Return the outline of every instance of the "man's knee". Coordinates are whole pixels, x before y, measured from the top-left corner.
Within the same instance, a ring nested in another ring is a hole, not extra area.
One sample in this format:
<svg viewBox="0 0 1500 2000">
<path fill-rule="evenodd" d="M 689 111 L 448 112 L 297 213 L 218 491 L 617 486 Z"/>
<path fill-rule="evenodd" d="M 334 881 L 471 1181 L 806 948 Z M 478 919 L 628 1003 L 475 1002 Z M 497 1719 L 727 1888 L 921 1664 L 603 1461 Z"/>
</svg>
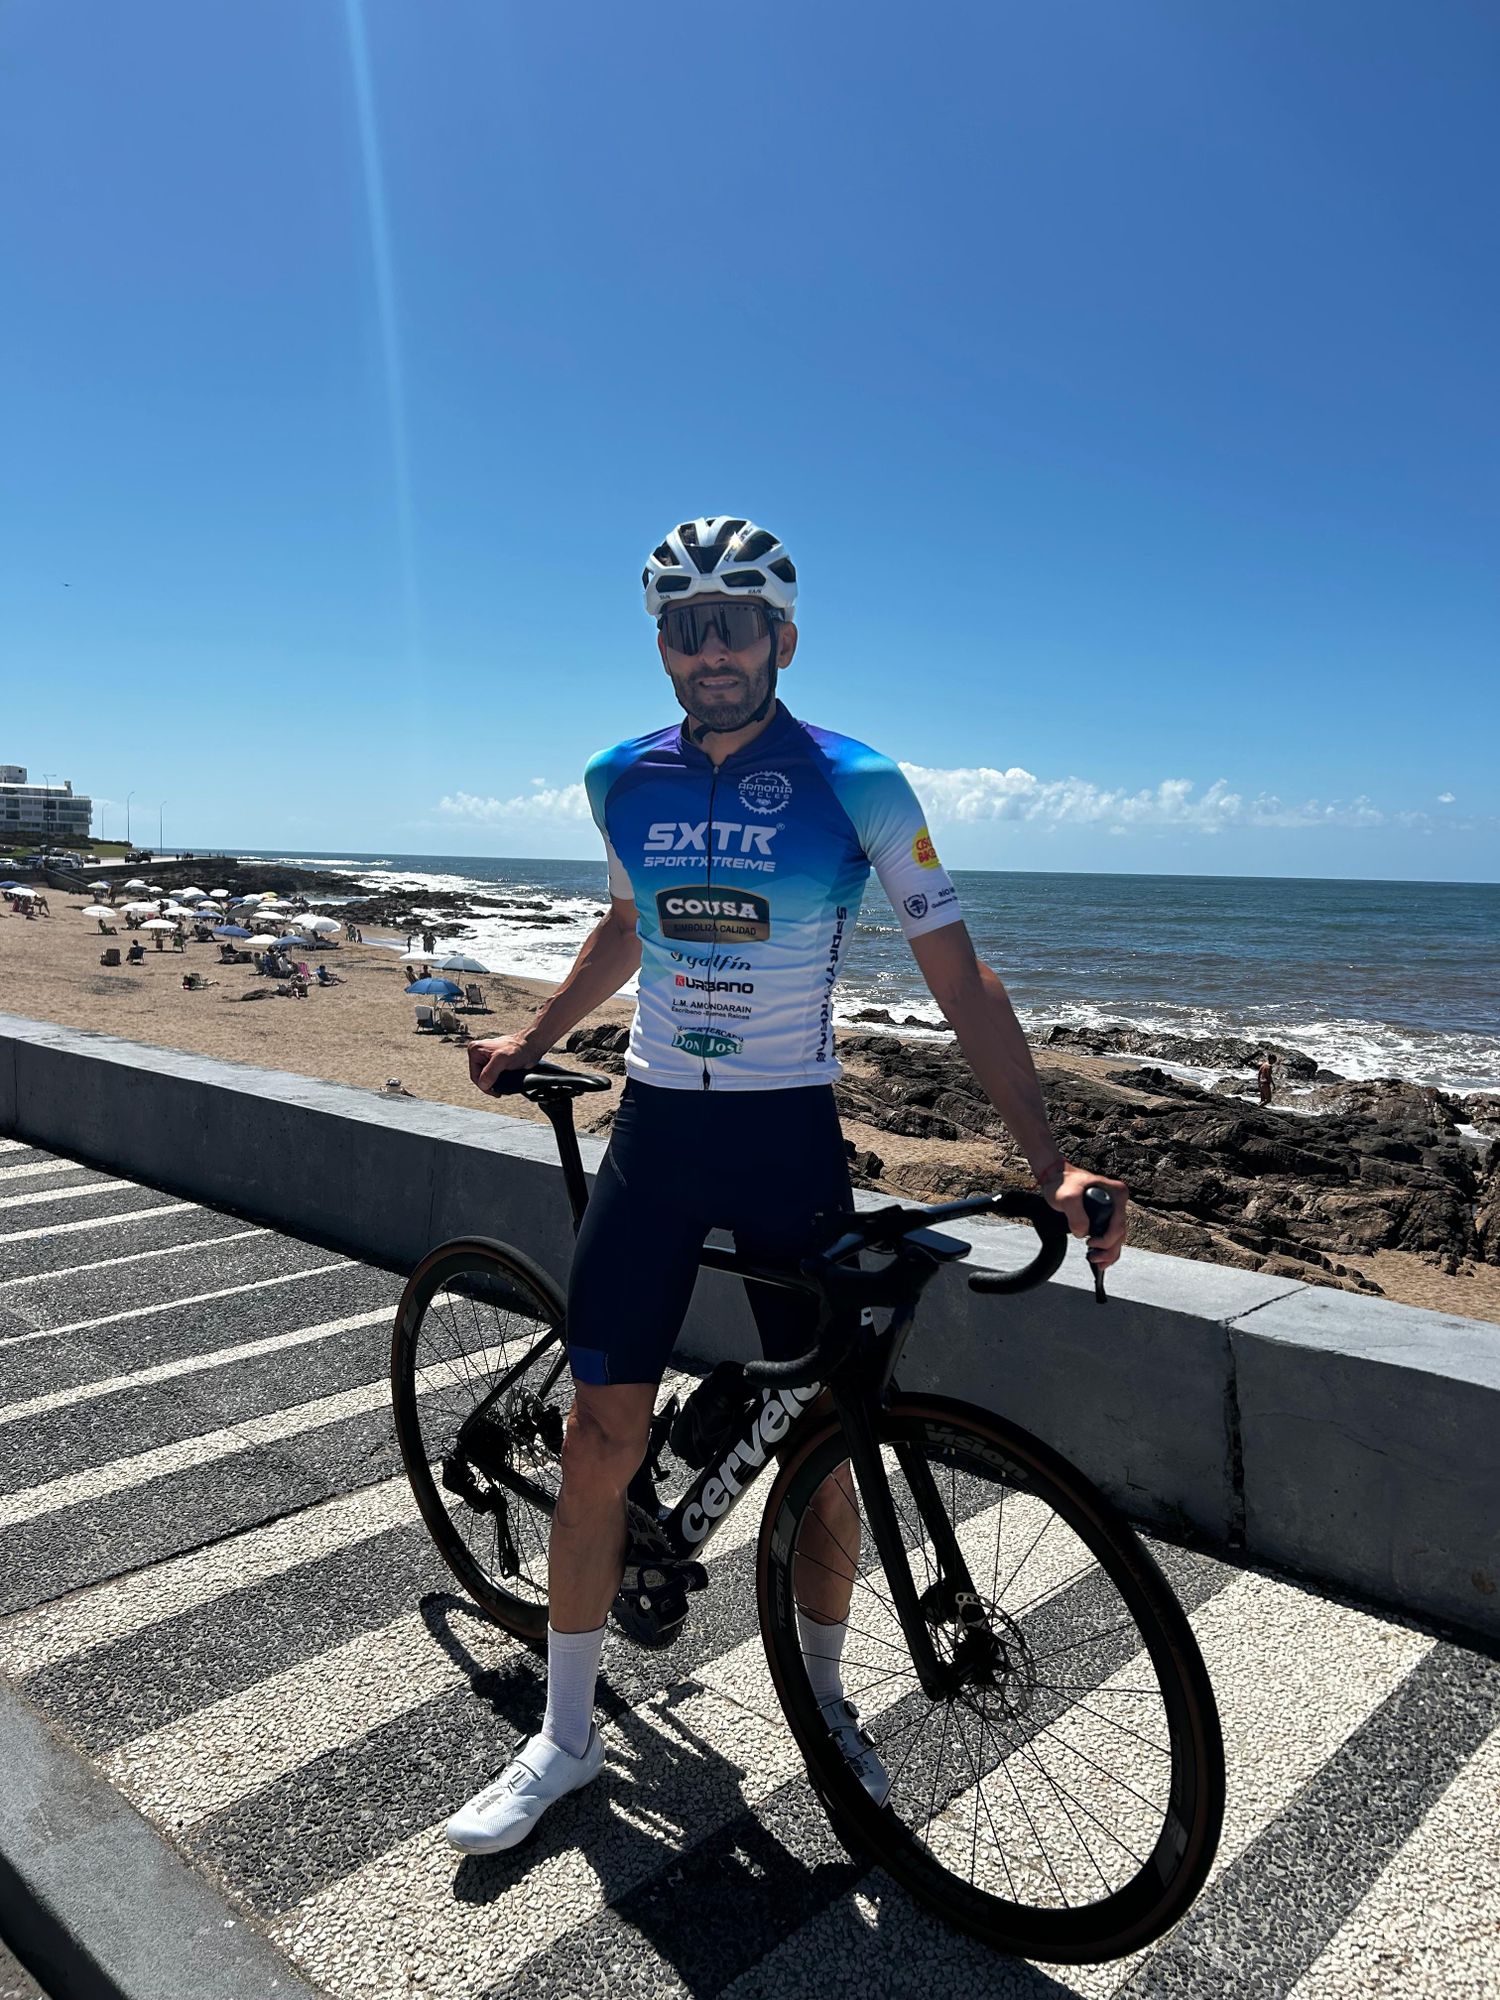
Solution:
<svg viewBox="0 0 1500 2000">
<path fill-rule="evenodd" d="M 563 1452 L 564 1478 L 572 1484 L 622 1493 L 645 1457 L 655 1390 L 641 1385 L 600 1386 L 579 1384 L 566 1427 Z"/>
</svg>

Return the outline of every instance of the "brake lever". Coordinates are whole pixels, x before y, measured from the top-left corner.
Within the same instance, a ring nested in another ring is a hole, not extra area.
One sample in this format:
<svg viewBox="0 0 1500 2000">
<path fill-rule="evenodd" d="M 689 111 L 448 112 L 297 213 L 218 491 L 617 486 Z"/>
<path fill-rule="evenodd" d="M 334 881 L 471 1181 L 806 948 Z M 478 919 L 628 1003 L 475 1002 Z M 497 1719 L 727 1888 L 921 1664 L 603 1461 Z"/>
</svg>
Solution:
<svg viewBox="0 0 1500 2000">
<path fill-rule="evenodd" d="M 1113 1212 L 1113 1202 L 1108 1193 L 1101 1188 L 1091 1185 L 1083 1191 L 1082 1200 L 1089 1225 L 1090 1236 L 1100 1234 L 1108 1225 Z M 1092 1255 L 1088 1254 L 1088 1259 L 1093 1276 L 1096 1302 L 1102 1305 L 1108 1303 L 1104 1283 L 1103 1268 L 1093 1262 Z"/>
</svg>

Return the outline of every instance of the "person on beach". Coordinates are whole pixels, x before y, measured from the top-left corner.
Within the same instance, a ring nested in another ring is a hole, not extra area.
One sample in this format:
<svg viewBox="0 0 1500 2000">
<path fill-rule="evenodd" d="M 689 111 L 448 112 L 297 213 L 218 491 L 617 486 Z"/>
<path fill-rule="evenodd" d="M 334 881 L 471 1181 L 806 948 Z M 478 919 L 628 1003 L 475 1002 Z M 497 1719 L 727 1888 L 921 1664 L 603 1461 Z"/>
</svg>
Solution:
<svg viewBox="0 0 1500 2000">
<path fill-rule="evenodd" d="M 1275 1085 L 1273 1071 L 1275 1059 L 1271 1053 L 1267 1052 L 1262 1055 L 1258 1071 L 1259 1102 L 1264 1106 L 1270 1103 Z"/>
<path fill-rule="evenodd" d="M 605 1757 L 592 1709 L 608 1612 L 629 1626 L 633 1608 L 618 1596 L 626 1544 L 626 1489 L 644 1457 L 659 1384 L 685 1315 L 706 1234 L 722 1226 L 752 1255 L 795 1257 L 852 1198 L 834 1095 L 833 988 L 872 866 L 889 897 L 926 984 L 1047 1199 L 1086 1237 L 1082 1191 L 1092 1183 L 1111 1193 L 1112 1217 L 1089 1251 L 1098 1266 L 1114 1264 L 1126 1234 L 1126 1187 L 1064 1159 L 1051 1132 L 1030 1052 L 999 976 L 978 960 L 915 796 L 897 764 L 861 743 L 794 718 L 776 694 L 797 649 L 795 566 L 775 536 L 736 516 L 682 522 L 648 557 L 642 579 L 661 663 L 686 720 L 600 752 L 585 771 L 586 794 L 605 848 L 611 902 L 568 974 L 524 1031 L 476 1043 L 475 1082 L 489 1090 L 504 1071 L 529 1067 L 639 971 L 624 1090 L 575 1249 L 568 1291 L 568 1354 L 574 1385 L 550 1544 L 547 1704 L 541 1728 L 446 1825 L 448 1841 L 467 1853 L 497 1852 L 520 1843 L 552 1802 L 594 1779 Z M 832 1739 L 877 1802 L 891 1783 L 843 1688 L 840 1669 L 861 1520 L 847 1464 L 828 1477 L 814 1502 L 830 1561 L 798 1575 L 798 1616 L 810 1680 Z M 809 1301 L 756 1286 L 751 1301 L 764 1354 L 784 1360 L 810 1347 Z"/>
</svg>

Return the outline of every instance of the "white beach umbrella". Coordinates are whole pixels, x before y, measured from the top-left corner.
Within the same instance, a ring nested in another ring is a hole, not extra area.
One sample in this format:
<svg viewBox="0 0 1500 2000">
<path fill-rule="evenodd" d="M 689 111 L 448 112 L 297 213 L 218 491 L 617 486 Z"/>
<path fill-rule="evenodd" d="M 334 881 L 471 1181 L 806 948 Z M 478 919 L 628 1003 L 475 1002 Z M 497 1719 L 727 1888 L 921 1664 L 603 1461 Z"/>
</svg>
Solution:
<svg viewBox="0 0 1500 2000">
<path fill-rule="evenodd" d="M 246 948 L 263 949 L 277 943 L 276 938 L 268 934 L 261 933 L 252 936 L 244 941 Z"/>
<path fill-rule="evenodd" d="M 332 934 L 342 928 L 341 924 L 337 921 L 327 917 L 313 917 L 306 920 L 303 926 L 305 930 L 326 934 Z"/>
<path fill-rule="evenodd" d="M 127 890 L 144 890 L 148 886 L 144 878 L 133 878 L 122 885 Z"/>
<path fill-rule="evenodd" d="M 209 897 L 216 899 L 229 897 L 230 891 L 226 888 L 221 887 L 208 891 Z"/>
<path fill-rule="evenodd" d="M 409 964 L 431 964 L 433 960 L 433 954 L 420 950 L 412 950 L 400 954 L 398 962 Z"/>
<path fill-rule="evenodd" d="M 177 899 L 182 902 L 201 899 L 207 894 L 204 890 L 196 886 L 189 886 L 176 891 Z"/>
<path fill-rule="evenodd" d="M 122 906 L 122 913 L 133 914 L 151 913 L 153 915 L 157 913 L 157 904 L 153 902 L 140 901 L 138 900 Z"/>
<path fill-rule="evenodd" d="M 84 908 L 80 913 L 86 917 L 99 918 L 107 918 L 116 915 L 116 911 L 112 907 L 95 904 Z"/>
<path fill-rule="evenodd" d="M 257 905 L 263 900 L 260 894 L 255 893 L 245 895 L 245 896 L 239 899 L 243 905 L 249 906 Z"/>
<path fill-rule="evenodd" d="M 107 890 L 112 886 L 110 882 L 106 880 L 91 882 L 88 886 L 91 890 Z"/>
<path fill-rule="evenodd" d="M 178 927 L 172 920 L 162 917 L 158 917 L 146 921 L 139 927 L 145 930 L 162 931 L 175 931 Z"/>
</svg>

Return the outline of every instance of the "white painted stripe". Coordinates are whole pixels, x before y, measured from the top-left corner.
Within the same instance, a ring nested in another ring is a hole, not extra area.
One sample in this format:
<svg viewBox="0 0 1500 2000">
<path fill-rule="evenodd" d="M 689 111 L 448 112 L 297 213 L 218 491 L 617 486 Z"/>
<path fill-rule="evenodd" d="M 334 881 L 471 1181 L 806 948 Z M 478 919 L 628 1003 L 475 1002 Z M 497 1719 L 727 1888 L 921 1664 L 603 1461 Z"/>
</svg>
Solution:
<svg viewBox="0 0 1500 2000">
<path fill-rule="evenodd" d="M 416 1504 L 404 1475 L 331 1500 L 259 1528 L 229 1537 L 55 1602 L 12 1615 L 0 1625 L 0 1671 L 20 1677 L 131 1636 L 155 1624 L 378 1535 L 398 1523 L 418 1521 Z"/>
<path fill-rule="evenodd" d="M 0 1153 L 24 1150 L 37 1150 L 28 1141 L 7 1138 L 0 1140 Z"/>
<path fill-rule="evenodd" d="M 390 1322 L 392 1307 L 381 1308 L 150 1366 L 140 1370 L 70 1388 L 45 1393 L 8 1406 L 0 1407 L 0 1427 L 65 1406 L 69 1407 L 113 1393 L 175 1379 L 321 1340 L 364 1326 Z"/>
<path fill-rule="evenodd" d="M 1351 1996 L 1426 1995 L 1483 1995 L 1495 1992 L 1500 1933 L 1496 1912 L 1496 1884 L 1500 1882 L 1500 1731 L 1486 1738 L 1292 1991 L 1290 2000 L 1351 2000 Z"/>
<path fill-rule="evenodd" d="M 392 1391 L 385 1373 L 377 1381 L 114 1461 L 0 1497 L 0 1529 L 125 1491 L 164 1477 L 297 1436 L 388 1405 Z M 441 1363 L 418 1376 L 418 1393 L 452 1385 L 452 1369 Z M 486 1350 L 472 1360 L 476 1368 L 489 1366 L 501 1350 Z M 385 1318 L 387 1308 L 371 1318 Z"/>
<path fill-rule="evenodd" d="M 64 1160 L 47 1159 L 39 1162 L 32 1162 L 0 1168 L 0 1183 L 7 1183 L 40 1176 L 81 1172 L 86 1170 L 82 1163 Z"/>
<path fill-rule="evenodd" d="M 352 1259 L 338 1259 L 330 1263 L 292 1272 L 250 1279 L 238 1284 L 180 1298 L 166 1298 L 114 1313 L 42 1330 L 50 1335 L 74 1334 L 133 1319 L 160 1316 L 172 1311 L 269 1287 L 293 1283 L 350 1267 Z"/>
<path fill-rule="evenodd" d="M 146 1260 L 185 1254 L 205 1248 L 267 1235 L 272 1232 L 262 1227 L 254 1227 L 214 1237 L 200 1238 L 186 1243 L 137 1252 L 50 1271 L 38 1272 L 0 1280 L 0 1292 L 23 1286 L 40 1284 L 110 1268 L 116 1268 Z"/>
<path fill-rule="evenodd" d="M 12 1209 L 28 1205 L 33 1206 L 47 1202 L 80 1199 L 111 1193 L 136 1193 L 140 1191 L 137 1184 L 116 1176 L 104 1176 L 89 1186 L 29 1191 L 18 1194 L 0 1196 L 0 1209 Z"/>
<path fill-rule="evenodd" d="M 28 1230 L 0 1232 L 0 1246 L 68 1234 L 96 1228 L 112 1227 L 140 1220 L 153 1219 L 196 1209 L 197 1204 L 181 1202 L 166 1202 L 146 1209 L 36 1227 Z"/>
<path fill-rule="evenodd" d="M 1248 1572 L 1203 1606 L 1192 1621 L 1220 1706 L 1227 1770 L 1227 1797 L 1223 1833 L 1208 1884 L 1212 1885 L 1430 1650 L 1433 1640 L 1274 1578 Z M 1086 2000 L 1105 2000 L 1150 1953 L 1095 1967 L 1054 1968 L 1055 1975 Z"/>
</svg>

